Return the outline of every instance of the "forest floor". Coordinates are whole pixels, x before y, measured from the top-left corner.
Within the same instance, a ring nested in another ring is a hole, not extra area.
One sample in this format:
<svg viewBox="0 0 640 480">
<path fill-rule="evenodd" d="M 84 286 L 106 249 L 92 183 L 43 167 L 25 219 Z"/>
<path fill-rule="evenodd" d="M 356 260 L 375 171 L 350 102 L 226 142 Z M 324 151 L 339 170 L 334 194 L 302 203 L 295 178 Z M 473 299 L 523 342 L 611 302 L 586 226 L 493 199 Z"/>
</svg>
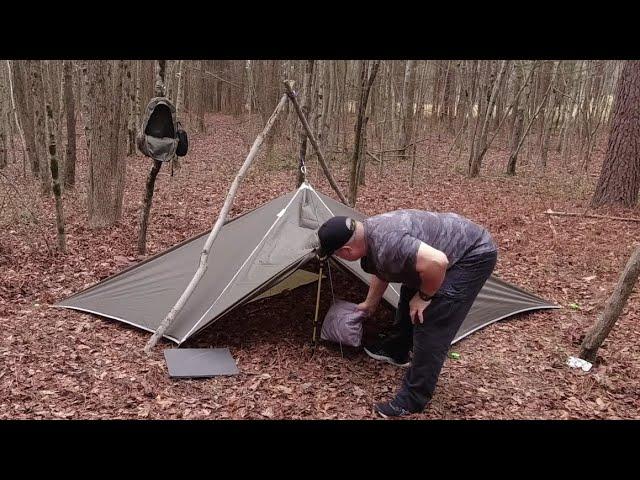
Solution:
<svg viewBox="0 0 640 480">
<path fill-rule="evenodd" d="M 93 231 L 87 227 L 85 151 L 79 148 L 78 188 L 65 194 L 68 254 L 49 254 L 44 241 L 55 248 L 54 200 L 40 197 L 35 187 L 22 178 L 22 165 L 12 164 L 2 172 L 0 211 L 0 323 L 0 419 L 72 418 L 79 419 L 240 419 L 375 419 L 372 404 L 393 396 L 405 370 L 370 359 L 361 349 L 343 349 L 323 343 L 314 351 L 309 344 L 315 299 L 314 284 L 236 309 L 184 346 L 191 347 L 229 347 L 241 371 L 237 376 L 175 381 L 168 376 L 162 350 L 173 345 L 163 341 L 148 358 L 142 350 L 150 334 L 121 323 L 87 314 L 51 307 L 54 303 L 117 272 L 139 260 L 135 252 L 138 212 L 151 160 L 141 156 L 129 157 L 123 219 L 111 228 Z M 451 348 L 461 356 L 446 362 L 430 407 L 414 419 L 499 419 L 640 418 L 640 294 L 637 288 L 618 322 L 601 349 L 597 362 L 589 373 L 566 367 L 567 356 L 577 354 L 582 335 L 593 324 L 638 238 L 640 224 L 588 218 L 547 217 L 545 210 L 582 212 L 587 209 L 603 156 L 604 144 L 597 147 L 589 173 L 563 165 L 552 153 L 545 174 L 536 170 L 533 157 L 513 178 L 502 174 L 508 151 L 495 145 L 488 153 L 480 178 L 468 179 L 464 174 L 466 157 L 446 159 L 450 139 L 436 139 L 420 145 L 415 187 L 410 187 L 407 162 L 386 161 L 381 176 L 375 162 L 367 164 L 367 185 L 361 188 L 356 209 L 370 215 L 403 207 L 458 212 L 487 227 L 500 247 L 495 275 L 560 305 L 562 309 L 518 315 L 480 329 Z M 155 254 L 212 227 L 231 182 L 255 135 L 247 123 L 227 115 L 210 116 L 206 134 L 190 133 L 191 149 L 173 178 L 164 167 L 158 178 L 148 235 L 148 254 Z M 283 158 L 268 165 L 262 153 L 240 189 L 230 216 L 238 215 L 295 188 L 294 158 Z M 336 273 L 333 287 L 342 297 L 358 303 L 367 290 Z M 390 310 L 382 306 L 366 327 L 368 339 L 390 322 Z M 315 188 L 336 198 L 311 160 L 309 178 Z M 348 165 L 332 163 L 333 171 L 345 193 L 348 185 Z M 597 213 L 640 217 L 640 209 L 609 209 Z M 330 294 L 323 292 L 322 311 L 326 311 Z M 17 194 L 7 186 L 7 178 L 23 193 Z"/>
</svg>

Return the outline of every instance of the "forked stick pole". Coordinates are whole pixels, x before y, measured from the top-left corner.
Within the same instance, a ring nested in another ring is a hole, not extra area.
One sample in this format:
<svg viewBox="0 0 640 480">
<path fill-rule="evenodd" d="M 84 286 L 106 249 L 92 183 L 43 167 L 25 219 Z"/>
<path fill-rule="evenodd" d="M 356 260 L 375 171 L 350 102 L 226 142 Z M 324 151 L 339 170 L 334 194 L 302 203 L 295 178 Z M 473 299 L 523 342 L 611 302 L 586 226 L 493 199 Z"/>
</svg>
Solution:
<svg viewBox="0 0 640 480">
<path fill-rule="evenodd" d="M 199 266 L 192 279 L 183 293 L 149 340 L 144 349 L 147 355 L 171 325 L 190 297 L 207 269 L 209 255 L 211 247 L 224 223 L 240 183 L 245 175 L 265 138 L 275 121 L 278 114 L 282 109 L 287 101 L 287 95 L 284 94 L 266 124 L 263 130 L 255 140 L 246 159 L 241 167 L 230 188 L 220 214 L 209 235 L 201 253 Z"/>
</svg>

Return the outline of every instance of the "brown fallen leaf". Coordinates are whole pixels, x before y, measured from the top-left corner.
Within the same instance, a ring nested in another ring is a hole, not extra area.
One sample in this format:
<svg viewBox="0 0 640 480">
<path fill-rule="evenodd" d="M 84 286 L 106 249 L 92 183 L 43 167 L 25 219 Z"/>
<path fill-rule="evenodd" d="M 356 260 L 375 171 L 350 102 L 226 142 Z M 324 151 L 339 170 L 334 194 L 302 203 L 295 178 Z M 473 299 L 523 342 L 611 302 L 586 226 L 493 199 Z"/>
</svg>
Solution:
<svg viewBox="0 0 640 480">
<path fill-rule="evenodd" d="M 290 395 L 293 393 L 293 389 L 289 387 L 281 385 L 275 387 L 277 391 L 278 390 L 281 391 L 286 394 L 289 395 Z"/>
<path fill-rule="evenodd" d="M 137 416 L 143 418 L 145 418 L 149 416 L 150 411 L 149 407 L 146 406 L 139 410 Z"/>
</svg>

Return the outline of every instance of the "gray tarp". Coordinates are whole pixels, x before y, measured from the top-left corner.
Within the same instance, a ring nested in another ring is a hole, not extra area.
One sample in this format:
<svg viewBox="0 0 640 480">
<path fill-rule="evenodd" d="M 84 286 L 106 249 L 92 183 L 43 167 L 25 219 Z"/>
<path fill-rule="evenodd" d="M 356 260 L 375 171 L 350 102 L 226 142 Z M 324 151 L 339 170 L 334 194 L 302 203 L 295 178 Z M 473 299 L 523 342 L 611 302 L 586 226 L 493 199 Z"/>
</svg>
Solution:
<svg viewBox="0 0 640 480">
<path fill-rule="evenodd" d="M 220 231 L 212 247 L 207 271 L 185 306 L 164 335 L 179 345 L 234 308 L 254 299 L 279 283 L 313 258 L 313 249 L 317 244 L 316 228 L 334 215 L 347 215 L 360 220 L 365 217 L 361 214 L 304 184 L 299 189 L 275 199 L 254 210 L 227 222 Z M 201 252 L 209 232 L 205 232 L 134 266 L 60 302 L 56 306 L 89 312 L 125 322 L 149 331 L 155 331 L 184 290 L 197 269 Z M 492 276 L 483 288 L 453 342 L 482 327 L 506 317 L 524 311 L 557 307 L 542 299 Z M 369 275 L 360 269 L 359 262 L 349 262 L 335 258 L 341 266 L 368 284 Z M 397 306 L 400 284 L 391 284 L 383 296 L 391 306 Z"/>
</svg>

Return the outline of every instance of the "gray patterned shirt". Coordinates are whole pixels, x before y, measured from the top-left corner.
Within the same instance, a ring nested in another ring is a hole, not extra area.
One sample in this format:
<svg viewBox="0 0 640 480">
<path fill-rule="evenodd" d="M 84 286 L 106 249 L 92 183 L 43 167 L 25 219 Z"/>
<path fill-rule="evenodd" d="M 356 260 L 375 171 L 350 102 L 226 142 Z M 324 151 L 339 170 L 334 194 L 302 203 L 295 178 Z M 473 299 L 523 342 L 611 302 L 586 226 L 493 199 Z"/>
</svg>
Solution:
<svg viewBox="0 0 640 480">
<path fill-rule="evenodd" d="M 360 259 L 363 270 L 389 282 L 403 283 L 418 289 L 421 282 L 415 268 L 417 252 L 421 241 L 441 251 L 447 256 L 450 268 L 463 257 L 497 250 L 490 234 L 486 229 L 459 215 L 452 213 L 437 213 L 411 209 L 399 210 L 370 217 L 364 220 L 364 232 L 368 250 L 367 256 Z"/>
</svg>

